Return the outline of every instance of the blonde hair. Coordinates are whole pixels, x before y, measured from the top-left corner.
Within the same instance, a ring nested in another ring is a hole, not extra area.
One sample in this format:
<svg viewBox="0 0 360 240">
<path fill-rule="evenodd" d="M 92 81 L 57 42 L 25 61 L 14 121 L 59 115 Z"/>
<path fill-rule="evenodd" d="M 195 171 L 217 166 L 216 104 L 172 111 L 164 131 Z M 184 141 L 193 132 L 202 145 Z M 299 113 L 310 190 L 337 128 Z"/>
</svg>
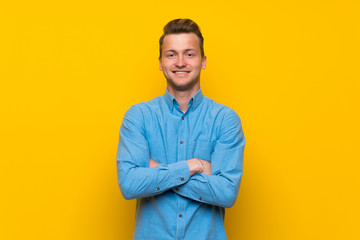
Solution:
<svg viewBox="0 0 360 240">
<path fill-rule="evenodd" d="M 159 42 L 160 50 L 160 54 L 159 58 L 163 57 L 162 56 L 162 47 L 163 41 L 166 35 L 172 34 L 189 33 L 193 33 L 198 37 L 200 45 L 201 55 L 203 58 L 204 56 L 204 49 L 203 47 L 204 39 L 202 35 L 199 27 L 195 22 L 190 19 L 176 19 L 169 22 L 165 25 L 163 30 L 163 34 L 160 38 Z"/>
</svg>

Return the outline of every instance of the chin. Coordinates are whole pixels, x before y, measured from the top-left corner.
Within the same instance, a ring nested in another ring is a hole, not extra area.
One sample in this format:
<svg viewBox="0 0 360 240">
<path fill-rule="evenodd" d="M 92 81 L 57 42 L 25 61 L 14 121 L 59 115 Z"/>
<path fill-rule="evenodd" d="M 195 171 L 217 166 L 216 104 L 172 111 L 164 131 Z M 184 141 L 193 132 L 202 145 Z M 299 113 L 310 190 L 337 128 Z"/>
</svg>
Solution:
<svg viewBox="0 0 360 240">
<path fill-rule="evenodd" d="M 185 83 L 180 84 L 168 79 L 168 83 L 174 90 L 179 91 L 185 91 L 190 90 L 196 85 L 198 81 L 192 81 Z"/>
</svg>

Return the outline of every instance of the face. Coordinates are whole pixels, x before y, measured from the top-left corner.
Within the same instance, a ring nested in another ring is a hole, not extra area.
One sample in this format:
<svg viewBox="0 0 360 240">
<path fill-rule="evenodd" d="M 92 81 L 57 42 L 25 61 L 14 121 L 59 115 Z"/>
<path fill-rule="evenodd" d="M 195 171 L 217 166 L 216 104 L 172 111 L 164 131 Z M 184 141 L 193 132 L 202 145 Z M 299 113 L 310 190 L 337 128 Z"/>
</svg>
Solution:
<svg viewBox="0 0 360 240">
<path fill-rule="evenodd" d="M 186 91 L 200 88 L 200 75 L 201 69 L 205 69 L 206 65 L 206 57 L 201 58 L 201 53 L 199 40 L 195 34 L 191 33 L 182 33 L 180 34 L 171 34 L 165 36 L 162 47 L 162 56 L 160 59 L 160 70 L 163 71 L 164 75 L 167 80 L 169 90 L 180 91 Z"/>
</svg>

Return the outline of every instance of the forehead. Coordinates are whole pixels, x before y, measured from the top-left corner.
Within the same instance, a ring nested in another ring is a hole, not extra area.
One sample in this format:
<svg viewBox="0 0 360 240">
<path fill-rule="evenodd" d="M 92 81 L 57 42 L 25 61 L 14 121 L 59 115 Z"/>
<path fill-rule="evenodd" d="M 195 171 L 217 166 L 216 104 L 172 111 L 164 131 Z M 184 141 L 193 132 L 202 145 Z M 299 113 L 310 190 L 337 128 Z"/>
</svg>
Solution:
<svg viewBox="0 0 360 240">
<path fill-rule="evenodd" d="M 170 50 L 179 51 L 187 49 L 194 49 L 200 51 L 200 45 L 198 37 L 193 33 L 182 33 L 178 34 L 172 34 L 166 35 L 163 41 L 163 51 L 168 51 Z"/>
</svg>

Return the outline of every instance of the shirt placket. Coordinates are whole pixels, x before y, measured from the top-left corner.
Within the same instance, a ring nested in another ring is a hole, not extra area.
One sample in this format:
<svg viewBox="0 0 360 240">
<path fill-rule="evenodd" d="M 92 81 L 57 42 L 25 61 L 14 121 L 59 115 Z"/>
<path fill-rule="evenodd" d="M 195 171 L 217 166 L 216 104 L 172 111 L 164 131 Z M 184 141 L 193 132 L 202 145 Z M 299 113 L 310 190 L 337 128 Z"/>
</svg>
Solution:
<svg viewBox="0 0 360 240">
<path fill-rule="evenodd" d="M 179 115 L 178 141 L 177 145 L 178 161 L 189 160 L 187 159 L 186 158 L 187 154 L 188 138 L 188 121 L 186 121 L 186 114 L 183 113 L 177 105 L 177 108 Z M 177 234 L 176 239 L 180 240 L 184 238 L 185 230 L 185 217 L 186 201 L 181 197 L 179 197 L 178 200 L 177 221 Z"/>
</svg>

